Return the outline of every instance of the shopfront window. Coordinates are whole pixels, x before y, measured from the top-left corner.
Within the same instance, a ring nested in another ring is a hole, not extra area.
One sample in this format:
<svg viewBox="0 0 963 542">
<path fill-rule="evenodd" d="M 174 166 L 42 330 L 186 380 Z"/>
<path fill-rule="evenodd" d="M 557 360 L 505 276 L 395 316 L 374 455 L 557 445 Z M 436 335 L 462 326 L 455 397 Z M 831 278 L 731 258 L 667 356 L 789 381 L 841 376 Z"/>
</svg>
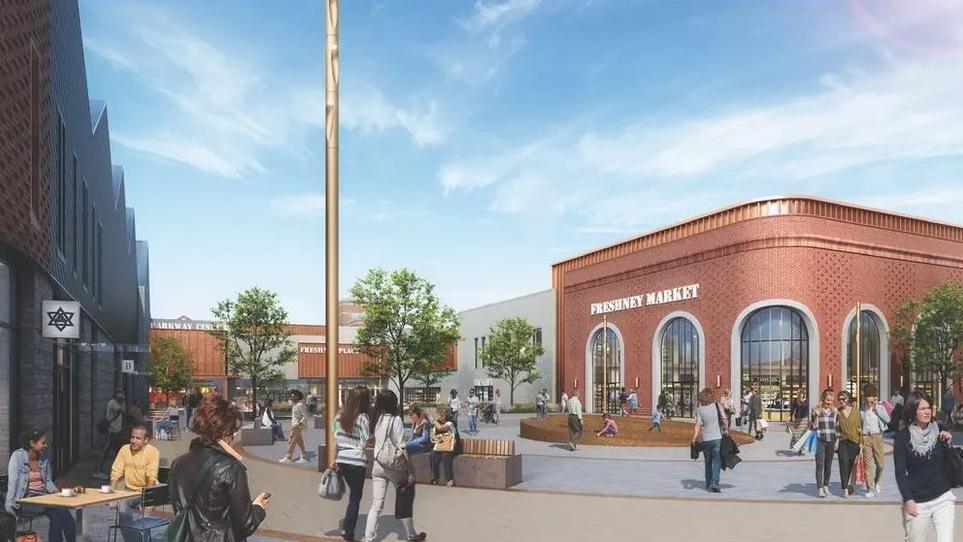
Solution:
<svg viewBox="0 0 963 542">
<path fill-rule="evenodd" d="M 661 342 L 661 373 L 662 391 L 674 416 L 692 417 L 699 383 L 700 347 L 700 336 L 695 326 L 689 319 L 678 317 L 669 321 L 663 331 Z"/>
<path fill-rule="evenodd" d="M 747 318 L 741 333 L 741 386 L 744 393 L 754 382 L 758 382 L 765 417 L 772 420 L 788 420 L 790 416 L 790 404 L 804 392 L 807 398 L 812 396 L 808 389 L 809 339 L 808 330 L 801 314 L 790 307 L 776 306 L 759 309 Z"/>
<path fill-rule="evenodd" d="M 604 397 L 608 396 L 608 411 L 617 412 L 619 407 L 618 402 L 618 391 L 621 387 L 622 346 L 616 332 L 609 326 L 607 336 L 604 328 L 597 331 L 592 339 L 593 381 L 593 409 L 597 412 L 603 411 Z"/>
<path fill-rule="evenodd" d="M 875 314 L 870 311 L 861 311 L 859 322 L 859 377 L 858 392 L 862 402 L 862 390 L 869 382 L 876 386 L 880 394 L 885 393 L 881 388 L 881 362 L 880 337 L 879 332 L 880 326 Z M 856 394 L 857 390 L 856 368 L 857 364 L 857 318 L 853 317 L 849 327 L 847 347 L 847 388 L 851 393 Z"/>
</svg>

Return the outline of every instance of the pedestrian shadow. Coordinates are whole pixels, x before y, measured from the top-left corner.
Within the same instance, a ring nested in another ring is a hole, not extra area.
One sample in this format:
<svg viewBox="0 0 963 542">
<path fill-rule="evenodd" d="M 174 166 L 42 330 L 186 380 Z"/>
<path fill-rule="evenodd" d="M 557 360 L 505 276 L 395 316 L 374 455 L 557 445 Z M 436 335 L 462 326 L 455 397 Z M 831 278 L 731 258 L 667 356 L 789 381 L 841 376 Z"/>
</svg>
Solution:
<svg viewBox="0 0 963 542">
<path fill-rule="evenodd" d="M 776 450 L 776 456 L 781 457 L 801 457 L 806 454 L 800 454 L 793 450 Z"/>
<path fill-rule="evenodd" d="M 397 539 L 406 540 L 407 535 L 401 522 L 393 515 L 381 514 L 378 519 L 378 526 L 375 538 L 376 541 L 394 539 L 390 535 L 395 534 Z M 359 514 L 358 519 L 358 529 L 364 531 L 367 521 L 368 514 Z"/>
<path fill-rule="evenodd" d="M 689 490 L 698 490 L 705 491 L 705 480 L 687 479 L 679 481 L 684 489 Z M 725 484 L 720 482 L 719 486 L 721 490 L 722 489 L 731 489 L 735 487 L 731 484 Z"/>
<path fill-rule="evenodd" d="M 812 497 L 818 496 L 818 489 L 816 483 L 791 483 L 793 484 L 788 484 L 777 492 L 782 493 L 787 493 L 800 494 Z"/>
<path fill-rule="evenodd" d="M 563 450 L 568 451 L 571 449 L 569 444 L 565 443 L 554 443 L 549 445 L 550 448 L 554 448 Z"/>
</svg>

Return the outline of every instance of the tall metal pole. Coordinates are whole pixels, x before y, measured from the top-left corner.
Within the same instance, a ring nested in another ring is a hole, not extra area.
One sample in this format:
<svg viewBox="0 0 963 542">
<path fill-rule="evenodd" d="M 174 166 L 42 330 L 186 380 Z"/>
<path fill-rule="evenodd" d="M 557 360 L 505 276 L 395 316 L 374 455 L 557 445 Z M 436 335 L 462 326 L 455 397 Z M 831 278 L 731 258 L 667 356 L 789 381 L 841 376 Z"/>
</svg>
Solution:
<svg viewBox="0 0 963 542">
<path fill-rule="evenodd" d="M 325 135 L 326 149 L 325 172 L 326 189 L 325 197 L 326 237 L 326 393 L 325 425 L 326 437 L 326 465 L 333 465 L 336 457 L 335 439 L 332 433 L 334 418 L 338 409 L 338 368 L 337 357 L 339 348 L 338 307 L 339 285 L 339 247 L 338 243 L 339 209 L 339 173 L 338 156 L 339 122 L 338 108 L 339 102 L 339 51 L 338 44 L 339 0 L 326 0 L 325 119 Z"/>
<path fill-rule="evenodd" d="M 602 393 L 603 397 L 602 399 L 603 413 L 608 411 L 608 376 L 607 372 L 608 344 L 608 332 L 607 315 L 603 315 L 603 372 Z"/>
<path fill-rule="evenodd" d="M 857 404 L 857 409 L 859 408 L 861 371 L 860 364 L 861 366 L 861 307 L 860 303 L 856 303 L 856 349 L 855 353 L 856 361 L 856 387 L 854 391 Z"/>
</svg>

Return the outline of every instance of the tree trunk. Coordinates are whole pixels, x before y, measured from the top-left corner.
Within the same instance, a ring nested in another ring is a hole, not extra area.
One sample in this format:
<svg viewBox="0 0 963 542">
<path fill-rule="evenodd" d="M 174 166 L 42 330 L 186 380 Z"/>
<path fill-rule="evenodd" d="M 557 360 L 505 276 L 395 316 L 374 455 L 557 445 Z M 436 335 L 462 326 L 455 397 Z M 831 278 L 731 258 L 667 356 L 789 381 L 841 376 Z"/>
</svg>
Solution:
<svg viewBox="0 0 963 542">
<path fill-rule="evenodd" d="M 258 390 L 257 383 L 257 378 L 252 375 L 251 381 L 252 383 L 252 415 L 254 424 L 254 428 L 261 427 L 258 421 L 257 412 L 257 394 Z"/>
<path fill-rule="evenodd" d="M 515 385 L 514 380 L 509 380 L 510 386 L 510 406 L 513 407 L 514 405 L 514 397 Z"/>
</svg>

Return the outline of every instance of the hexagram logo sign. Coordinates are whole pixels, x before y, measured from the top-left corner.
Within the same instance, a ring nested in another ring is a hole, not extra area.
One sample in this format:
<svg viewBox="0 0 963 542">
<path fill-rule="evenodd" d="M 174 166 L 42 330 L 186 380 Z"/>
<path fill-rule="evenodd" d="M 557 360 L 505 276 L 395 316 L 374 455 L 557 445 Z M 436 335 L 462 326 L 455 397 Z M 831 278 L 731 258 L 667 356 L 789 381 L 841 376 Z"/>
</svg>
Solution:
<svg viewBox="0 0 963 542">
<path fill-rule="evenodd" d="M 81 308 L 78 302 L 61 301 L 51 300 L 43 301 L 42 313 L 45 318 L 43 325 L 43 336 L 46 338 L 70 338 L 77 339 L 80 335 L 79 316 Z"/>
</svg>

